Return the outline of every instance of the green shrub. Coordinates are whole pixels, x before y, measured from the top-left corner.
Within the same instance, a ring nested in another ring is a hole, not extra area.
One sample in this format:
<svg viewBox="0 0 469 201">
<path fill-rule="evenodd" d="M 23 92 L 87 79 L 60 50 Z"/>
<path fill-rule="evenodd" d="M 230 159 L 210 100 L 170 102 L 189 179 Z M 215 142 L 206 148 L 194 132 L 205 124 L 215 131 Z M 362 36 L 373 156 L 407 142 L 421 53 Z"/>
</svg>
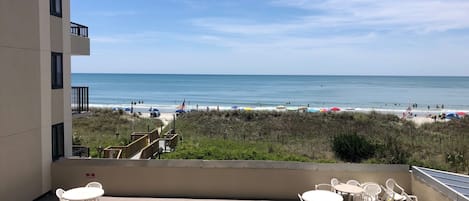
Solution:
<svg viewBox="0 0 469 201">
<path fill-rule="evenodd" d="M 336 155 L 336 156 L 345 161 L 350 162 L 359 162 L 364 159 L 367 159 L 374 155 L 374 147 L 368 140 L 363 137 L 356 134 L 345 134 L 334 137 L 333 142 L 333 146 L 332 148 Z"/>
<path fill-rule="evenodd" d="M 383 143 L 376 146 L 376 152 L 377 158 L 381 160 L 382 163 L 391 164 L 406 164 L 410 155 L 408 151 L 406 146 L 404 146 L 403 141 L 398 138 L 400 137 L 397 136 L 387 135 Z"/>
</svg>

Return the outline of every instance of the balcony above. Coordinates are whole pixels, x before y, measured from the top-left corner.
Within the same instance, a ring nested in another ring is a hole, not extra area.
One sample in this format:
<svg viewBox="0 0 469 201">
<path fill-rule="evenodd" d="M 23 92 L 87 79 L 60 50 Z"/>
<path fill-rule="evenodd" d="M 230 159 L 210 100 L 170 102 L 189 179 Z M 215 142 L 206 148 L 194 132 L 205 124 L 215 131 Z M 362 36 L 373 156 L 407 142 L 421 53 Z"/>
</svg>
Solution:
<svg viewBox="0 0 469 201">
<path fill-rule="evenodd" d="M 74 55 L 90 55 L 90 41 L 88 37 L 88 27 L 72 22 L 71 23 L 70 27 L 71 37 L 71 54 Z"/>
<path fill-rule="evenodd" d="M 89 92 L 89 88 L 87 87 L 72 86 L 71 97 L 71 103 L 72 113 L 73 115 L 78 114 L 85 113 L 89 111 L 89 95 L 88 97 Z"/>
</svg>

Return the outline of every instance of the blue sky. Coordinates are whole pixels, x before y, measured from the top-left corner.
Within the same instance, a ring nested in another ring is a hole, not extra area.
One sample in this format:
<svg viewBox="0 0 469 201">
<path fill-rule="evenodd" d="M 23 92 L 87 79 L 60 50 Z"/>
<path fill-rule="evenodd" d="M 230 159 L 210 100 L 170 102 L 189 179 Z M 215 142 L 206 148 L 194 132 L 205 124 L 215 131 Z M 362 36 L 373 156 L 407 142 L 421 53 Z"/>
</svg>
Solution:
<svg viewBox="0 0 469 201">
<path fill-rule="evenodd" d="M 469 76 L 469 0 L 407 0 L 403 1 L 389 0 L 378 1 L 372 0 L 217 0 L 71 0 L 71 20 L 89 26 L 89 36 L 91 40 L 91 56 L 72 56 L 72 72 L 103 73 L 220 74 L 279 74 L 322 75 L 448 75 Z"/>
</svg>

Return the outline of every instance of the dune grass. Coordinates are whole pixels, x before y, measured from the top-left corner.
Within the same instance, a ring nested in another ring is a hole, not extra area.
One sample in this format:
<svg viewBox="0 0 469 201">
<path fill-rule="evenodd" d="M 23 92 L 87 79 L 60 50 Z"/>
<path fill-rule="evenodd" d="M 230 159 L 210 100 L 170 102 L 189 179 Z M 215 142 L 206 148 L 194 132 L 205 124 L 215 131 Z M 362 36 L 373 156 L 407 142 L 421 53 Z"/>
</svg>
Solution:
<svg viewBox="0 0 469 201">
<path fill-rule="evenodd" d="M 407 164 L 465 173 L 469 172 L 469 118 L 453 121 L 427 124 L 417 127 L 413 122 L 400 120 L 397 116 L 377 113 L 310 113 L 259 111 L 225 111 L 219 112 L 191 112 L 178 117 L 176 124 L 177 133 L 181 135 L 181 140 L 175 152 L 163 154 L 162 158 L 169 159 L 241 160 L 261 160 L 335 162 L 344 162 L 344 158 L 337 155 L 332 146 L 335 139 L 349 135 L 357 135 L 371 145 L 370 154 L 360 152 L 367 158 L 360 158 L 356 161 L 368 163 Z M 162 125 L 161 120 L 141 118 L 104 109 L 93 109 L 90 116 L 73 119 L 73 129 L 74 143 L 80 143 L 85 146 L 89 146 L 93 157 L 97 157 L 97 147 L 106 147 L 112 145 L 127 145 L 132 131 L 146 131 Z"/>
<path fill-rule="evenodd" d="M 130 141 L 130 135 L 133 131 L 140 132 L 144 132 L 155 128 L 159 128 L 162 124 L 161 120 L 157 119 L 141 118 L 137 116 L 127 114 L 123 112 L 113 111 L 109 109 L 98 109 L 94 108 L 90 110 L 92 114 L 88 116 L 78 118 L 74 118 L 72 122 L 73 143 L 90 147 L 90 154 L 93 158 L 98 156 L 97 148 L 100 147 L 104 148 L 108 146 L 119 146 L 128 144 Z"/>
<path fill-rule="evenodd" d="M 361 136 L 373 145 L 373 155 L 360 161 L 367 163 L 394 163 L 416 165 L 438 169 L 467 173 L 469 168 L 469 118 L 455 121 L 426 124 L 418 127 L 411 121 L 402 121 L 397 116 L 372 112 L 367 114 L 363 113 L 309 113 L 258 111 L 230 111 L 214 112 L 194 112 L 185 114 L 177 119 L 176 124 L 177 131 L 182 135 L 182 141 L 176 152 L 166 155 L 165 158 L 193 159 L 244 160 L 284 160 L 330 162 L 341 161 L 332 148 L 333 138 L 340 136 L 354 134 Z"/>
</svg>

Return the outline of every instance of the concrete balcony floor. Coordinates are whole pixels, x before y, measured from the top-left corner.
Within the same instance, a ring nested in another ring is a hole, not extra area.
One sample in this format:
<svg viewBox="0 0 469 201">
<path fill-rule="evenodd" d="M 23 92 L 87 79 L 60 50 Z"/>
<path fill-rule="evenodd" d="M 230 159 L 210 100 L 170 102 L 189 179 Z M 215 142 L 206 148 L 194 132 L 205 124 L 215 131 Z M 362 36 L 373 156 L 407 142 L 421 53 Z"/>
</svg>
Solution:
<svg viewBox="0 0 469 201">
<path fill-rule="evenodd" d="M 139 201 L 239 201 L 237 200 L 217 199 L 200 199 L 180 198 L 144 198 L 138 197 L 140 198 L 122 197 L 103 197 L 98 200 L 103 201 L 134 201 L 132 200 Z M 253 200 L 242 200 L 245 201 L 255 201 Z M 255 200 L 258 201 L 262 201 L 260 200 Z"/>
<path fill-rule="evenodd" d="M 218 199 L 201 199 L 181 198 L 155 198 L 135 197 L 114 197 L 104 196 L 99 198 L 99 201 L 264 201 L 262 200 L 238 200 Z M 52 193 L 48 193 L 47 195 L 37 200 L 38 201 L 58 201 L 58 198 Z M 267 201 L 269 200 L 264 200 Z"/>
</svg>

